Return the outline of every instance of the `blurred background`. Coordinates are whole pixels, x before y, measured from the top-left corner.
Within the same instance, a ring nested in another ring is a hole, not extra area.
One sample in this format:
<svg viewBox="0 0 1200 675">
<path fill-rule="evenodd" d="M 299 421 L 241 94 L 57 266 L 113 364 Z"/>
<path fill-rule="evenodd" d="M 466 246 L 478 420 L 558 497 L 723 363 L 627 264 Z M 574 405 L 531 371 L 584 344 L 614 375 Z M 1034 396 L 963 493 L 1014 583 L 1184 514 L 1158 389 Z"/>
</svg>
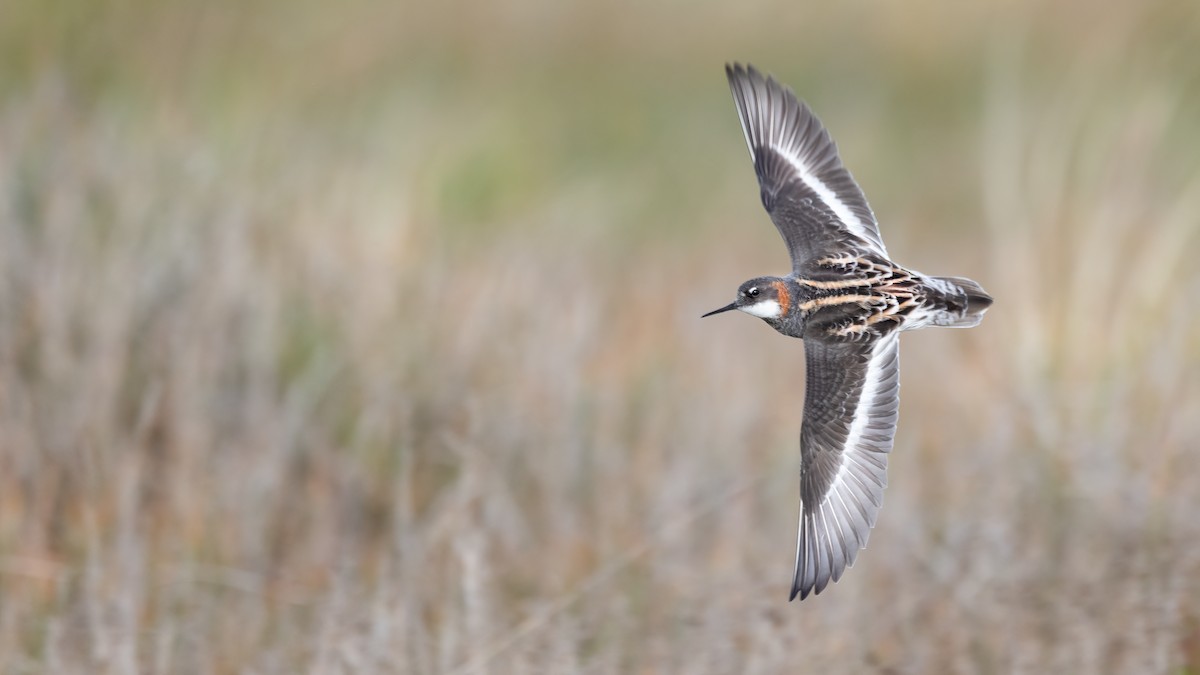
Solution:
<svg viewBox="0 0 1200 675">
<path fill-rule="evenodd" d="M 809 2 L 387 3 L 262 0 L 51 2 L 0 3 L 0 671 L 65 673 L 520 672 L 670 673 L 1195 672 L 1200 669 L 1200 216 L 1200 6 L 1184 2 Z M 977 278 L 997 301 L 979 329 L 912 333 L 904 339 L 901 416 L 884 508 L 868 547 L 841 582 L 802 604 L 786 602 L 794 554 L 804 350 L 747 316 L 697 317 L 727 302 L 744 278 L 788 271 L 787 255 L 762 208 L 722 66 L 748 60 L 789 84 L 821 115 L 874 207 L 893 256 L 920 271 Z"/>
</svg>

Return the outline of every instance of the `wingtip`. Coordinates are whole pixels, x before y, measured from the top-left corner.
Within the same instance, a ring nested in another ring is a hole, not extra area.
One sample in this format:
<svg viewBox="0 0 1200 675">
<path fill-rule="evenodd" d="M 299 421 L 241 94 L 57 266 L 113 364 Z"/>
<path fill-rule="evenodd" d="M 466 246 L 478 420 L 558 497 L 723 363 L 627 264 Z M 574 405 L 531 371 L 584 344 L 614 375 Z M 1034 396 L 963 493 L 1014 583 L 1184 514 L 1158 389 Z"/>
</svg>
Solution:
<svg viewBox="0 0 1200 675">
<path fill-rule="evenodd" d="M 813 586 L 804 587 L 803 585 L 798 584 L 794 584 L 790 593 L 789 602 L 795 601 L 798 596 L 800 601 L 804 601 L 808 597 L 813 594 L 814 589 Z"/>
<path fill-rule="evenodd" d="M 725 63 L 725 71 L 728 81 L 732 84 L 744 77 L 745 72 L 744 67 L 740 62 L 734 61 Z"/>
<path fill-rule="evenodd" d="M 742 79 L 757 80 L 767 80 L 756 67 L 749 63 L 743 63 L 736 61 L 731 61 L 725 63 L 725 69 L 727 77 L 731 82 Z"/>
<path fill-rule="evenodd" d="M 796 99 L 801 107 L 807 109 L 807 104 L 797 96 L 793 88 L 779 80 L 772 74 L 763 72 L 750 63 L 743 63 L 736 61 L 730 61 L 725 64 L 727 78 L 731 85 L 743 82 L 753 90 L 757 90 L 761 88 L 775 89 L 785 95 Z"/>
</svg>

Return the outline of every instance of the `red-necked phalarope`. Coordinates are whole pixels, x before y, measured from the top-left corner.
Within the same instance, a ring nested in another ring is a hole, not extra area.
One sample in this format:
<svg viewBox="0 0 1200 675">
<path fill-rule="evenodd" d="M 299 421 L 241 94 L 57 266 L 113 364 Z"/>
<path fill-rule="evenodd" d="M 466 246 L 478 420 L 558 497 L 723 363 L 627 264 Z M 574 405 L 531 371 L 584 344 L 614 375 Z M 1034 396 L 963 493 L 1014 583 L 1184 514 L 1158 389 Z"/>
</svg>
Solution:
<svg viewBox="0 0 1200 675">
<path fill-rule="evenodd" d="M 741 284 L 735 302 L 703 316 L 736 309 L 760 318 L 783 334 L 804 339 L 807 365 L 805 405 L 801 434 L 800 519 L 792 598 L 821 592 L 831 581 L 836 582 L 866 543 L 879 511 L 886 482 L 887 455 L 892 450 L 898 410 L 898 337 L 901 332 L 929 326 L 966 327 L 976 326 L 993 300 L 976 282 L 964 278 L 927 276 L 890 261 L 872 211 L 859 187 L 841 163 L 835 144 L 812 111 L 787 88 L 751 67 L 732 64 L 725 68 L 760 186 L 762 203 L 788 246 L 793 272 L 783 277 L 760 277 Z"/>
</svg>

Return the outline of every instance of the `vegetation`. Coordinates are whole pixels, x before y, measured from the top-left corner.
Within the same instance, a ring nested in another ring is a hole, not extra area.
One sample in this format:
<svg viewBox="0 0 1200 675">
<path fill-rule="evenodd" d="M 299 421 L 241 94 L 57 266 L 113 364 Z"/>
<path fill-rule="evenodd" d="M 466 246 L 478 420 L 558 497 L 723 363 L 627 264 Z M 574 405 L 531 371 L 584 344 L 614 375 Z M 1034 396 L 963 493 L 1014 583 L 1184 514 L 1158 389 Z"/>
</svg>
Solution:
<svg viewBox="0 0 1200 675">
<path fill-rule="evenodd" d="M 0 4 L 0 671 L 69 673 L 512 672 L 1195 672 L 1200 669 L 1200 319 L 1200 127 L 1200 13 L 1187 2 L 837 3 L 758 2 L 730 4 L 401 3 L 68 1 Z M 904 339 L 901 418 L 884 510 L 868 548 L 842 582 L 805 603 L 786 603 L 794 548 L 803 349 L 744 316 L 698 320 L 750 276 L 784 270 L 787 258 L 760 205 L 721 64 L 747 59 L 791 84 L 822 115 L 880 217 L 891 252 L 918 270 L 978 278 L 997 300 L 979 329 L 914 333 Z"/>
</svg>

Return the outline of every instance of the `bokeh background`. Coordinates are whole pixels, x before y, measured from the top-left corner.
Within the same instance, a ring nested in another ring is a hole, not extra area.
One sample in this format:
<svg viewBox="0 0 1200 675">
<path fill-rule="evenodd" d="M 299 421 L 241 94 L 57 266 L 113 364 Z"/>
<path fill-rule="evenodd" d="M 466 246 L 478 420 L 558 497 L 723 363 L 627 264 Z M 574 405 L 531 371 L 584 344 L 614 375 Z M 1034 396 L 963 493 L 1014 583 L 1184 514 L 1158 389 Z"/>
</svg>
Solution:
<svg viewBox="0 0 1200 675">
<path fill-rule="evenodd" d="M 11 1 L 0 4 L 0 671 L 8 673 L 525 673 L 1197 672 L 1200 668 L 1200 10 L 1196 3 L 1071 0 L 994 2 L 557 2 Z M 750 61 L 792 85 L 824 119 L 880 218 L 892 255 L 918 270 L 977 278 L 998 300 L 979 329 L 916 332 L 904 338 L 901 417 L 884 509 L 867 549 L 840 583 L 804 603 L 786 603 L 794 553 L 803 348 L 746 316 L 697 317 L 729 300 L 742 279 L 788 270 L 786 254 L 762 209 L 722 67 L 727 60 Z"/>
</svg>

